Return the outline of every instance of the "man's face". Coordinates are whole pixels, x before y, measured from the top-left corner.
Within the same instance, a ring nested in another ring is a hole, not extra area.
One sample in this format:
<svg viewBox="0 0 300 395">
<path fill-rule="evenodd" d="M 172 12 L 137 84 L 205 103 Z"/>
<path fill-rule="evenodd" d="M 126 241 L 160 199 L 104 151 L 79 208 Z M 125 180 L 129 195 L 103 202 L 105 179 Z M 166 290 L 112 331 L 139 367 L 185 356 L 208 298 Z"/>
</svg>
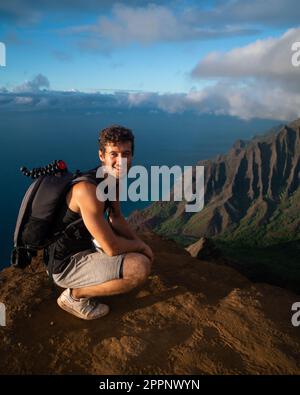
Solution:
<svg viewBox="0 0 300 395">
<path fill-rule="evenodd" d="M 104 153 L 99 149 L 99 157 L 101 161 L 103 166 L 107 166 L 112 175 L 118 178 L 127 174 L 131 166 L 132 160 L 132 149 L 130 140 L 125 142 L 121 142 L 116 144 L 110 143 L 106 144 Z M 122 168 L 121 163 L 122 158 L 127 160 L 127 168 Z"/>
</svg>

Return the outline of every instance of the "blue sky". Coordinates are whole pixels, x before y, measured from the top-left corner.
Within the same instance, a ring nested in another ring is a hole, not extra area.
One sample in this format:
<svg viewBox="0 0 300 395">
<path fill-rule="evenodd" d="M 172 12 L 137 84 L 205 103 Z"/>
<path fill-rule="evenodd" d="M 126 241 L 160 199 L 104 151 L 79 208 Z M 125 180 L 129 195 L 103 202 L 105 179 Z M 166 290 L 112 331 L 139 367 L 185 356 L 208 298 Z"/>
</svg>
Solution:
<svg viewBox="0 0 300 395">
<path fill-rule="evenodd" d="M 29 164 L 55 152 L 62 152 L 63 158 L 66 146 L 57 143 L 56 135 L 72 136 L 72 142 L 80 153 L 83 148 L 82 160 L 87 161 L 87 144 L 91 144 L 95 128 L 117 122 L 132 125 L 133 129 L 144 130 L 151 152 L 151 143 L 155 145 L 156 137 L 163 139 L 165 130 L 173 133 L 179 149 L 168 151 L 172 161 L 184 154 L 177 134 L 182 134 L 181 128 L 187 127 L 187 142 L 191 133 L 200 144 L 190 147 L 199 159 L 210 152 L 210 147 L 221 152 L 233 136 L 242 136 L 265 129 L 263 125 L 277 124 L 279 120 L 286 122 L 300 117 L 300 67 L 294 67 L 291 62 L 291 44 L 300 41 L 300 9 L 298 0 L 217 0 L 213 1 L 173 0 L 121 0 L 117 2 L 109 0 L 0 0 L 0 42 L 5 43 L 7 54 L 5 67 L 0 66 L 0 128 L 5 150 L 2 167 L 9 173 L 6 200 L 2 206 L 7 208 L 9 218 L 17 208 L 11 197 L 15 186 L 20 194 L 20 182 L 12 182 L 20 164 Z M 9 245 L 8 235 L 12 235 L 12 224 L 9 219 L 5 223 L 8 229 L 0 234 L 8 238 L 1 245 Z M 191 160 L 189 150 L 186 157 Z"/>
<path fill-rule="evenodd" d="M 74 0 L 71 7 L 68 1 L 2 0 L 0 6 L 0 40 L 6 44 L 6 67 L 0 67 L 0 88 L 10 92 L 21 86 L 22 92 L 37 85 L 26 83 L 34 80 L 40 74 L 47 83 L 39 86 L 35 90 L 67 91 L 74 90 L 89 92 L 112 90 L 132 91 L 138 94 L 149 93 L 164 96 L 165 101 L 172 100 L 173 105 L 165 107 L 175 112 L 174 100 L 178 101 L 178 94 L 184 94 L 184 103 L 178 106 L 182 109 L 197 102 L 201 111 L 227 113 L 243 117 L 264 116 L 259 111 L 263 102 L 267 104 L 266 115 L 275 117 L 280 103 L 274 103 L 274 89 L 281 89 L 280 94 L 295 104 L 282 112 L 281 119 L 298 116 L 297 110 L 300 98 L 294 90 L 293 79 L 299 80 L 299 71 L 292 68 L 289 60 L 290 43 L 299 37 L 300 9 L 296 0 L 254 0 L 194 1 L 190 0 L 148 1 L 139 0 L 119 1 Z M 285 55 L 286 59 L 276 66 L 276 62 L 262 63 L 265 59 L 270 59 L 270 53 L 274 58 Z M 217 102 L 226 101 L 225 107 L 211 105 L 217 94 Z M 253 112 L 241 110 L 244 105 L 253 108 Z M 266 85 L 271 92 L 266 98 Z M 272 51 L 268 42 L 273 39 Z M 138 95 L 134 103 L 141 101 Z M 221 89 L 225 92 L 220 99 Z M 231 100 L 234 91 L 236 96 Z"/>
</svg>

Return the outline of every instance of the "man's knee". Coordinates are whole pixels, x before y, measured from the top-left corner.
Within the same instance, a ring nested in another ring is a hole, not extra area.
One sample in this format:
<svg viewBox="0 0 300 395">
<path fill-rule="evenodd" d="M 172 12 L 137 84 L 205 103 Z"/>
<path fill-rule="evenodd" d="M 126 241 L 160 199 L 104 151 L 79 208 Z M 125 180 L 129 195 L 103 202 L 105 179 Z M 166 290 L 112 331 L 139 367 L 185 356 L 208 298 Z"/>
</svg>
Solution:
<svg viewBox="0 0 300 395">
<path fill-rule="evenodd" d="M 127 253 L 124 259 L 124 279 L 129 279 L 137 285 L 145 282 L 149 276 L 151 272 L 151 267 L 152 265 L 150 259 L 144 255 L 139 253 Z"/>
<path fill-rule="evenodd" d="M 143 255 L 138 266 L 137 275 L 139 281 L 143 282 L 147 280 L 150 274 L 151 270 L 151 263 L 150 259 Z"/>
</svg>

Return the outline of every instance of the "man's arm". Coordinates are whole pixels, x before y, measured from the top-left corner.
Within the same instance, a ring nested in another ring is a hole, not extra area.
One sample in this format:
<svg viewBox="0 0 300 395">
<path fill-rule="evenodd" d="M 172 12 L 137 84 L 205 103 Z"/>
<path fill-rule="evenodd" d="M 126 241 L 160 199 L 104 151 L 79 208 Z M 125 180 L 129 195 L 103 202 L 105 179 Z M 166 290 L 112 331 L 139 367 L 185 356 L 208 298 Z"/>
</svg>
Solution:
<svg viewBox="0 0 300 395">
<path fill-rule="evenodd" d="M 104 207 L 104 202 L 98 200 L 96 194 L 96 186 L 87 182 L 80 182 L 73 187 L 74 197 L 79 208 L 85 225 L 88 230 L 94 239 L 96 240 L 107 255 L 112 256 L 128 252 L 135 252 L 146 253 L 145 244 L 139 239 L 134 239 L 130 240 L 115 234 L 111 227 L 103 215 Z"/>
<path fill-rule="evenodd" d="M 114 201 L 116 202 L 111 202 L 112 206 L 109 215 L 109 221 L 111 226 L 116 233 L 121 236 L 132 240 L 141 240 L 131 228 L 124 217 L 120 209 L 120 202 L 118 201 Z"/>
</svg>

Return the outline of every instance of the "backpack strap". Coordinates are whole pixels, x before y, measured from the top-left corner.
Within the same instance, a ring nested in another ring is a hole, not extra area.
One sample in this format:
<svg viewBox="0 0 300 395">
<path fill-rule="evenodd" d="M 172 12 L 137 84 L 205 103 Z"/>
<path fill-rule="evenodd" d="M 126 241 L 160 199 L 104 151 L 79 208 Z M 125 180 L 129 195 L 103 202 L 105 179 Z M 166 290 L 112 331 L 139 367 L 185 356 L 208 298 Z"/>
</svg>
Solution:
<svg viewBox="0 0 300 395">
<path fill-rule="evenodd" d="M 72 181 L 71 182 L 71 186 L 72 186 L 82 181 L 87 181 L 92 183 L 97 186 L 99 184 L 100 180 L 98 182 L 96 175 L 98 167 L 94 168 L 85 172 L 82 172 L 78 171 L 73 174 L 74 177 Z"/>
<path fill-rule="evenodd" d="M 105 178 L 98 178 L 96 177 L 97 171 L 99 167 L 96 167 L 84 173 L 78 172 L 78 170 L 76 174 L 77 176 L 72 180 L 71 185 L 72 186 L 82 181 L 86 181 L 91 183 L 96 186 Z M 110 202 L 111 201 L 107 201 L 108 207 L 108 217 L 112 209 Z"/>
<path fill-rule="evenodd" d="M 31 206 L 32 202 L 39 187 L 42 181 L 43 177 L 40 177 L 33 182 L 28 189 L 25 194 L 20 207 L 19 212 L 17 219 L 14 235 L 14 245 L 15 247 L 19 245 L 20 243 L 20 238 L 21 234 L 20 230 L 26 217 L 27 211 L 29 206 Z"/>
</svg>

